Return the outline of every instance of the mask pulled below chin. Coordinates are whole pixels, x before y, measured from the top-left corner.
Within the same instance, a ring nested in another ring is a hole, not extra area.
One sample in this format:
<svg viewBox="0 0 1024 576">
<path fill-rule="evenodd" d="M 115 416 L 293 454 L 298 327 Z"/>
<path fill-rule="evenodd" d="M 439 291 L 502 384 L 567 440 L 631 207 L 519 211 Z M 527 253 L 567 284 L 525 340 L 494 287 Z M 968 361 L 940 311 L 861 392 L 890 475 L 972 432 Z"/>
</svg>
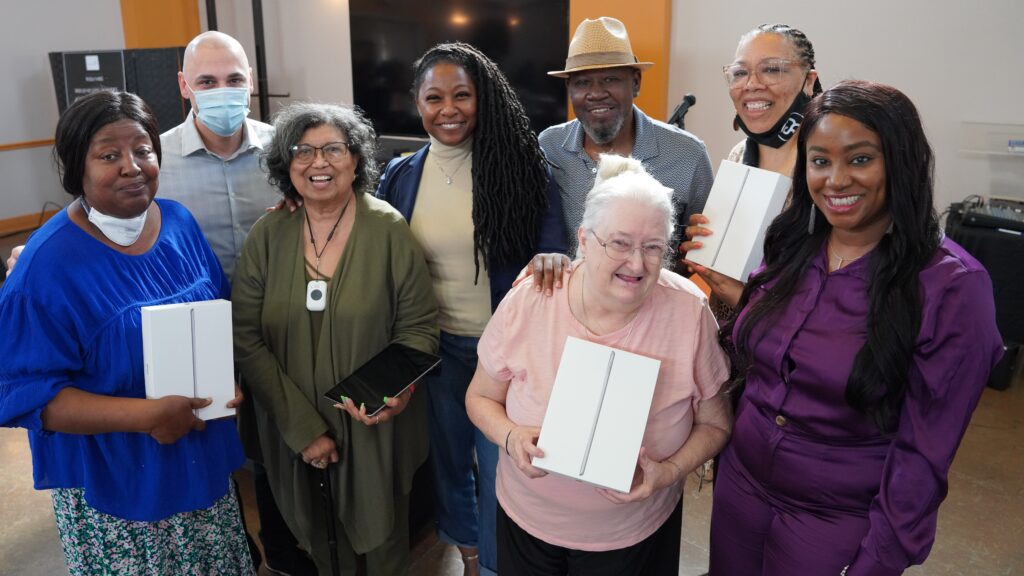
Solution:
<svg viewBox="0 0 1024 576">
<path fill-rule="evenodd" d="M 786 112 L 772 128 L 762 133 L 753 133 L 743 122 L 738 113 L 734 122 L 734 127 L 740 129 L 750 138 L 759 144 L 775 148 L 780 148 L 796 134 L 803 120 L 803 112 L 811 99 L 806 93 L 800 91 Z"/>
<path fill-rule="evenodd" d="M 130 218 L 120 218 L 104 214 L 93 207 L 89 206 L 82 195 L 81 204 L 87 215 L 88 220 L 96 226 L 105 237 L 116 244 L 125 247 L 133 245 L 138 239 L 143 231 L 148 213 L 148 207 L 140 215 Z"/>
</svg>

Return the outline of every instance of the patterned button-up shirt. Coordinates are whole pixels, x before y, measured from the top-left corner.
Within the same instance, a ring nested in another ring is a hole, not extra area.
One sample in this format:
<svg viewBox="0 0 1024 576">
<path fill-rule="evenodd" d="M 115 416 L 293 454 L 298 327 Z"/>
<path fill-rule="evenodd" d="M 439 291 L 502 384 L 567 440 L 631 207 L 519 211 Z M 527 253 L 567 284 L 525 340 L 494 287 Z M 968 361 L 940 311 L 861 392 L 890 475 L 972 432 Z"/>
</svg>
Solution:
<svg viewBox="0 0 1024 576">
<path fill-rule="evenodd" d="M 652 119 L 634 105 L 635 140 L 631 156 L 641 161 L 646 171 L 664 185 L 673 189 L 673 203 L 675 207 L 677 227 L 673 248 L 677 246 L 682 229 L 691 214 L 700 212 L 703 208 L 713 182 L 713 172 L 704 143 L 690 133 L 668 124 Z M 579 119 L 547 128 L 539 136 L 540 144 L 547 158 L 552 164 L 552 174 L 561 188 L 567 235 L 570 240 L 570 255 L 576 252 L 576 231 L 582 220 L 586 196 L 593 187 L 597 171 L 597 165 L 583 148 L 584 131 Z"/>
</svg>

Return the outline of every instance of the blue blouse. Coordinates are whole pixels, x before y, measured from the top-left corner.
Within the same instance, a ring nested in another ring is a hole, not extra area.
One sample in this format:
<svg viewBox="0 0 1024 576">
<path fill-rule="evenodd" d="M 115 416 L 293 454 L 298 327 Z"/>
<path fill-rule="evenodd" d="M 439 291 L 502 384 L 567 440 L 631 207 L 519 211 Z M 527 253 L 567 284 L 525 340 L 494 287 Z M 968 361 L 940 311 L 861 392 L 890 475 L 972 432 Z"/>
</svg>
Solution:
<svg viewBox="0 0 1024 576">
<path fill-rule="evenodd" d="M 160 234 L 152 249 L 134 257 L 113 250 L 83 231 L 62 210 L 30 238 L 11 276 L 0 290 L 0 359 L 0 425 L 28 428 L 36 489 L 84 488 L 86 500 L 96 510 L 127 520 L 155 521 L 183 512 L 207 508 L 227 493 L 230 473 L 241 465 L 244 459 L 233 419 L 210 420 L 202 433 L 194 430 L 172 445 L 162 445 L 145 433 L 67 434 L 42 430 L 41 411 L 66 386 L 99 395 L 145 398 L 140 306 L 227 298 L 230 291 L 226 277 L 194 219 L 183 206 L 172 201 L 157 200 L 163 218 Z"/>
</svg>

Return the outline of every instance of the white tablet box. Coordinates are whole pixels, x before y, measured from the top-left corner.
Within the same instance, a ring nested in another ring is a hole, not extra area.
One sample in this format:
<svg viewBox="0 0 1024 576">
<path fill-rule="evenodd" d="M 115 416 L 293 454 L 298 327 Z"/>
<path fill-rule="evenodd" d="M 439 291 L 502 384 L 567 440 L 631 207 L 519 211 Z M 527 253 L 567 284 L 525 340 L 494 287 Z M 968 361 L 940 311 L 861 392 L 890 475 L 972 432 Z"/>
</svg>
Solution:
<svg viewBox="0 0 1024 576">
<path fill-rule="evenodd" d="M 704 246 L 687 252 L 686 259 L 745 283 L 753 269 L 759 265 L 763 258 L 763 247 L 766 231 L 773 219 L 782 212 L 792 180 L 778 173 L 723 160 L 702 213 L 710 220 L 705 226 L 713 231 L 713 235 L 697 237 Z"/>
<path fill-rule="evenodd" d="M 231 314 L 231 302 L 222 299 L 208 301 L 141 307 L 146 393 L 147 398 L 159 398 L 170 395 L 214 399 L 209 406 L 196 410 L 196 417 L 206 420 L 235 415 L 235 410 L 226 408 L 225 404 L 234 398 L 233 344 Z"/>
<path fill-rule="evenodd" d="M 598 486 L 626 493 L 630 491 L 660 367 L 660 361 L 572 337 L 566 341 L 537 444 L 544 452 L 544 458 L 534 458 L 532 463 L 535 467 Z"/>
</svg>

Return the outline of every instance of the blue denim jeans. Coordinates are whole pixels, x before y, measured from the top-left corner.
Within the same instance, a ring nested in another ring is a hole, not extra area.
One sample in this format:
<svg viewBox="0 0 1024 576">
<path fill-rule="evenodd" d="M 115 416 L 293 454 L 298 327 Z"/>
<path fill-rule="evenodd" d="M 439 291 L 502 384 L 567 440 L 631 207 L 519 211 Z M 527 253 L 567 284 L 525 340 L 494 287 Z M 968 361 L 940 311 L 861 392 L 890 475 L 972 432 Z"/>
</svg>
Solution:
<svg viewBox="0 0 1024 576">
<path fill-rule="evenodd" d="M 430 401 L 431 457 L 434 483 L 438 536 L 442 540 L 456 546 L 479 547 L 481 574 L 495 574 L 497 562 L 495 532 L 496 518 L 495 474 L 498 456 L 497 449 L 469 420 L 465 406 L 465 394 L 476 368 L 478 338 L 452 335 L 442 331 L 439 352 L 442 362 L 439 371 L 431 376 L 426 387 Z M 476 455 L 478 475 L 474 474 L 474 450 Z"/>
</svg>

